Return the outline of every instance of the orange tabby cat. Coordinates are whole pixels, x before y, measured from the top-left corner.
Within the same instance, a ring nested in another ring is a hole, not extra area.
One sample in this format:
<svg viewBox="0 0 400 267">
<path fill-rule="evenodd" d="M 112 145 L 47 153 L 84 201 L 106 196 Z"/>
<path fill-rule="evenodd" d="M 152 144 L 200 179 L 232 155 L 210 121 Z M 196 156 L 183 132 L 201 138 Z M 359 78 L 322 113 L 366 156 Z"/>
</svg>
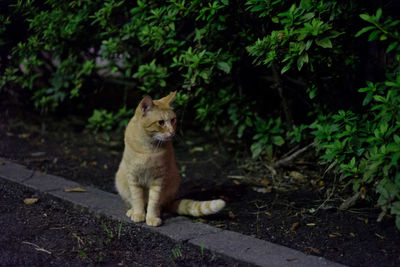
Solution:
<svg viewBox="0 0 400 267">
<path fill-rule="evenodd" d="M 116 174 L 116 186 L 120 195 L 130 208 L 125 214 L 135 222 L 145 221 L 149 226 L 159 226 L 162 222 L 160 217 L 162 207 L 174 212 L 183 215 L 199 216 L 213 214 L 218 212 L 226 206 L 223 200 L 202 201 L 186 200 L 175 200 L 180 184 L 180 177 L 176 166 L 173 148 L 171 140 L 175 133 L 177 118 L 170 105 L 175 97 L 176 91 L 157 101 L 148 96 L 144 97 L 137 108 L 125 131 L 125 147 L 122 159 Z"/>
</svg>

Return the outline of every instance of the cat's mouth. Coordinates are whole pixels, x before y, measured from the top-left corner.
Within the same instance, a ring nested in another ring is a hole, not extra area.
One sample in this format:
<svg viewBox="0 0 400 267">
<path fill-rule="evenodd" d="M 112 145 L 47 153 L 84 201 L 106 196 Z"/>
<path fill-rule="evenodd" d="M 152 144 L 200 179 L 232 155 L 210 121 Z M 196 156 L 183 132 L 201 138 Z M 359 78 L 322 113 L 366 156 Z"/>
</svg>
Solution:
<svg viewBox="0 0 400 267">
<path fill-rule="evenodd" d="M 164 136 L 154 136 L 154 138 L 158 141 L 164 142 L 172 140 L 172 139 L 174 136 L 174 134 L 170 134 L 172 135 Z"/>
</svg>

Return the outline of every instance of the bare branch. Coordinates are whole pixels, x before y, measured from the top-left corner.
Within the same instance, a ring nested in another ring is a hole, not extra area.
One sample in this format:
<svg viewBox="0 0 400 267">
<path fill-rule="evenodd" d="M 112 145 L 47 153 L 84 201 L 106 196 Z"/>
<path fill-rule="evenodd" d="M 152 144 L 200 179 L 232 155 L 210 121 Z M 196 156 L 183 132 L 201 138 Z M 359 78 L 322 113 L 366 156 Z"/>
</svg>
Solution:
<svg viewBox="0 0 400 267">
<path fill-rule="evenodd" d="M 297 157 L 301 154 L 305 152 L 307 150 L 312 146 L 316 144 L 314 142 L 294 152 L 290 155 L 286 157 L 275 162 L 274 167 L 275 168 L 282 166 L 288 165 L 289 164 Z"/>
</svg>

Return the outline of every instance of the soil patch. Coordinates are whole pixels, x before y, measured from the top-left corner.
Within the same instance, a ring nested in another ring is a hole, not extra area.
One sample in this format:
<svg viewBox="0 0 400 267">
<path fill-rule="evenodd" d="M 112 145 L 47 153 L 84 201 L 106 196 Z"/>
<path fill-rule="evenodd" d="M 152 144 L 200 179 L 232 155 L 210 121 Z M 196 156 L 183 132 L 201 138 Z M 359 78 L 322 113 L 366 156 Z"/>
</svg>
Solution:
<svg viewBox="0 0 400 267">
<path fill-rule="evenodd" d="M 284 245 L 307 253 L 325 257 L 330 260 L 352 266 L 400 266 L 400 235 L 394 225 L 394 218 L 388 217 L 380 223 L 375 222 L 380 211 L 360 204 L 346 211 L 330 208 L 324 202 L 328 199 L 332 207 L 338 206 L 338 200 L 330 200 L 318 189 L 323 181 L 311 179 L 314 167 L 306 164 L 304 168 L 296 170 L 297 179 L 289 168 L 286 172 L 288 179 L 294 180 L 292 187 L 285 191 L 271 190 L 268 179 L 264 179 L 266 173 L 254 171 L 252 175 L 259 175 L 256 188 L 243 180 L 247 174 L 242 165 L 251 166 L 246 160 L 237 161 L 235 155 L 242 152 L 233 150 L 229 145 L 221 145 L 202 134 L 186 132 L 184 136 L 178 137 L 175 143 L 177 161 L 183 180 L 180 196 L 199 199 L 224 198 L 227 202 L 227 208 L 220 214 L 197 219 L 221 228 L 235 231 Z M 112 134 L 108 140 L 101 136 L 90 133 L 84 129 L 82 120 L 70 117 L 62 120 L 47 122 L 45 132 L 40 125 L 32 120 L 18 120 L 3 122 L 0 126 L 0 156 L 16 161 L 33 169 L 48 173 L 59 175 L 86 185 L 92 185 L 115 194 L 113 179 L 123 152 L 122 134 Z M 300 178 L 307 180 L 301 187 L 296 180 Z"/>
<path fill-rule="evenodd" d="M 232 261 L 185 243 L 177 243 L 159 234 L 144 230 L 132 224 L 126 224 L 103 217 L 97 217 L 84 209 L 78 210 L 70 204 L 45 194 L 41 194 L 22 186 L 0 179 L 0 257 L 2 266 L 84 266 L 102 264 L 117 266 L 215 266 L 239 266 L 239 264 Z M 24 201 L 28 198 L 36 200 L 34 204 L 25 204 Z"/>
</svg>

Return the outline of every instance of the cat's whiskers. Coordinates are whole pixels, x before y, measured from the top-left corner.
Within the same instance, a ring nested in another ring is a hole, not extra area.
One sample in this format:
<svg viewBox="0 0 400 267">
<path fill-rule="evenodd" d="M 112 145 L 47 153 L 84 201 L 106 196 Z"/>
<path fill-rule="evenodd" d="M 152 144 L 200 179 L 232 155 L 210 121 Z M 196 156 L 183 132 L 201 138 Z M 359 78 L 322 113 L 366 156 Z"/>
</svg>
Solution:
<svg viewBox="0 0 400 267">
<path fill-rule="evenodd" d="M 154 148 L 154 152 L 153 150 L 154 153 L 157 152 L 160 146 L 162 141 L 158 140 L 157 141 L 157 142 Z"/>
</svg>

